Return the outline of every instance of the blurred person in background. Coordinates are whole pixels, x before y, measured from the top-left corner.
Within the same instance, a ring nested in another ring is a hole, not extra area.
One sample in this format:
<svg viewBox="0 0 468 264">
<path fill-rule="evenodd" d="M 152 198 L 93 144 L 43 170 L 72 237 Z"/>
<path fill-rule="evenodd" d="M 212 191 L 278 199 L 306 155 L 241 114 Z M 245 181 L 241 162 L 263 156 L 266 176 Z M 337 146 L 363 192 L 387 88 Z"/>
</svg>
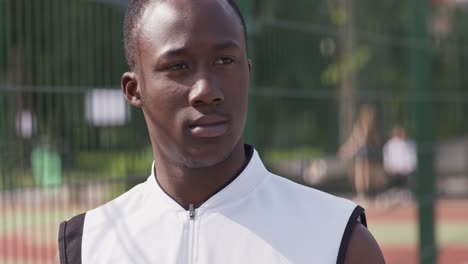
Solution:
<svg viewBox="0 0 468 264">
<path fill-rule="evenodd" d="M 372 181 L 378 185 L 379 185 L 382 177 L 382 151 L 381 140 L 377 129 L 375 109 L 370 105 L 363 105 L 359 111 L 357 119 L 348 138 L 339 149 L 339 155 L 341 159 L 351 162 L 351 166 L 350 179 L 356 193 L 356 201 L 361 202 L 365 202 Z"/>
<path fill-rule="evenodd" d="M 235 2 L 231 0 L 167 0 L 163 1 L 135 0 L 130 3 L 124 22 L 124 36 L 126 57 L 131 70 L 121 77 L 121 86 L 126 99 L 132 105 L 142 109 L 150 136 L 154 158 L 147 181 L 136 186 L 124 194 L 104 205 L 62 222 L 59 233 L 59 249 L 61 263 L 201 263 L 205 264 L 254 263 L 316 263 L 376 264 L 385 263 L 379 246 L 366 227 L 364 209 L 351 201 L 300 185 L 267 171 L 255 149 L 242 141 L 246 119 L 252 65 L 247 56 L 247 38 L 245 22 Z"/>
<path fill-rule="evenodd" d="M 392 129 L 391 137 L 385 144 L 383 148 L 383 155 L 384 169 L 389 181 L 389 188 L 397 190 L 409 190 L 410 185 L 409 183 L 411 175 L 413 174 L 417 167 L 417 151 L 415 142 L 407 137 L 406 129 L 399 125 L 395 125 Z"/>
</svg>

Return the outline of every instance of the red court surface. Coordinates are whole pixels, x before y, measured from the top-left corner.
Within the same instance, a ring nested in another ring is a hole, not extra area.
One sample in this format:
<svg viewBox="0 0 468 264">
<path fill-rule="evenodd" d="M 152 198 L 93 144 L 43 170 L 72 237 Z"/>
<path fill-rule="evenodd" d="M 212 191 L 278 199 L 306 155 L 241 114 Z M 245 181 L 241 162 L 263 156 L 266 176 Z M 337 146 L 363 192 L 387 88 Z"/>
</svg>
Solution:
<svg viewBox="0 0 468 264">
<path fill-rule="evenodd" d="M 375 235 L 383 251 L 387 264 L 419 264 L 417 233 L 418 215 L 417 207 L 412 202 L 403 202 L 384 209 L 379 207 L 377 203 L 368 203 L 366 212 L 370 229 L 375 225 L 378 231 Z M 437 200 L 435 213 L 437 229 L 441 229 L 436 234 L 438 237 L 438 264 L 468 264 L 468 200 L 447 200 Z M 403 230 L 410 230 L 413 234 L 407 236 L 404 232 L 399 241 L 398 234 L 385 234 L 385 229 L 392 230 L 398 230 L 399 226 Z"/>
<path fill-rule="evenodd" d="M 28 261 L 32 263 L 54 263 L 56 255 L 56 249 L 55 245 L 49 243 L 37 244 L 31 242 L 29 238 L 23 235 L 13 235 L 1 238 L 0 239 L 0 263 L 11 263 L 5 260 L 9 260 L 13 263 L 19 263 Z"/>
<path fill-rule="evenodd" d="M 419 264 L 418 249 L 413 247 L 412 248 L 404 247 L 399 248 L 397 247 L 384 247 L 382 248 L 387 264 L 399 264 L 397 263 L 406 264 Z M 442 264 L 468 264 L 468 247 L 451 247 L 444 249 L 440 250 L 437 263 Z"/>
</svg>

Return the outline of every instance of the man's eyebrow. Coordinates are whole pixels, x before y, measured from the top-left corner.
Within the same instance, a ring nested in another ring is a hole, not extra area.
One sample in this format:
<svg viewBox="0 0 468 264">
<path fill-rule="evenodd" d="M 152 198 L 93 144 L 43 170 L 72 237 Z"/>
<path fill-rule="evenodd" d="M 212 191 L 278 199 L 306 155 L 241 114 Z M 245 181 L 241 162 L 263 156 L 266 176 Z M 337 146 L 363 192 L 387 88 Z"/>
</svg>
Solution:
<svg viewBox="0 0 468 264">
<path fill-rule="evenodd" d="M 168 58 L 182 56 L 188 53 L 188 49 L 185 47 L 181 47 L 179 48 L 170 49 L 168 50 L 163 52 L 159 57 L 160 58 Z M 214 49 L 217 50 L 238 49 L 240 49 L 240 47 L 236 42 L 232 41 L 226 41 L 214 45 Z"/>
<path fill-rule="evenodd" d="M 185 48 L 174 48 L 176 49 L 171 49 L 164 52 L 158 57 L 162 58 L 167 58 L 181 56 L 183 55 L 187 52 Z"/>
<path fill-rule="evenodd" d="M 240 47 L 236 42 L 232 41 L 227 41 L 215 45 L 214 48 L 217 50 L 236 49 L 240 49 Z"/>
</svg>

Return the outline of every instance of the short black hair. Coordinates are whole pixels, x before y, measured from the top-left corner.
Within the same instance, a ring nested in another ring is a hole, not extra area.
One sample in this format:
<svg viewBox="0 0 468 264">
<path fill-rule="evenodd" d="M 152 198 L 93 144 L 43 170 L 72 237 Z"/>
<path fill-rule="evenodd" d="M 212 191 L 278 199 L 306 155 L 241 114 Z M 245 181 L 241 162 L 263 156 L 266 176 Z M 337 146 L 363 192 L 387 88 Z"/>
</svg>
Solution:
<svg viewBox="0 0 468 264">
<path fill-rule="evenodd" d="M 137 31 L 138 25 L 143 14 L 147 7 L 152 3 L 159 0 L 132 0 L 127 9 L 124 20 L 123 29 L 123 37 L 125 57 L 128 65 L 132 70 L 135 66 L 135 59 L 137 52 L 138 44 L 138 40 Z M 243 30 L 247 48 L 247 29 L 246 25 L 245 20 L 235 0 L 226 0 L 233 9 L 240 20 Z"/>
</svg>

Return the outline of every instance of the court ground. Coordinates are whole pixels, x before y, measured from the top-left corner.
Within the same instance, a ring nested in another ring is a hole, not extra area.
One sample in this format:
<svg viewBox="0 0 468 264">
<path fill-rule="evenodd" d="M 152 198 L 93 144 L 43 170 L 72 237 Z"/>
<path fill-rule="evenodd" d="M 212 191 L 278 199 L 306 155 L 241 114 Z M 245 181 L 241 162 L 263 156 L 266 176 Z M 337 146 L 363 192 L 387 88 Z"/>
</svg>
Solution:
<svg viewBox="0 0 468 264">
<path fill-rule="evenodd" d="M 414 264 L 418 263 L 418 243 L 417 208 L 413 202 L 404 201 L 400 203 L 396 203 L 388 205 L 383 208 L 378 204 L 371 202 L 366 207 L 369 227 L 381 246 L 388 264 Z M 468 264 L 468 200 L 455 200 L 438 200 L 436 207 L 436 236 L 439 252 L 438 264 Z"/>
</svg>

